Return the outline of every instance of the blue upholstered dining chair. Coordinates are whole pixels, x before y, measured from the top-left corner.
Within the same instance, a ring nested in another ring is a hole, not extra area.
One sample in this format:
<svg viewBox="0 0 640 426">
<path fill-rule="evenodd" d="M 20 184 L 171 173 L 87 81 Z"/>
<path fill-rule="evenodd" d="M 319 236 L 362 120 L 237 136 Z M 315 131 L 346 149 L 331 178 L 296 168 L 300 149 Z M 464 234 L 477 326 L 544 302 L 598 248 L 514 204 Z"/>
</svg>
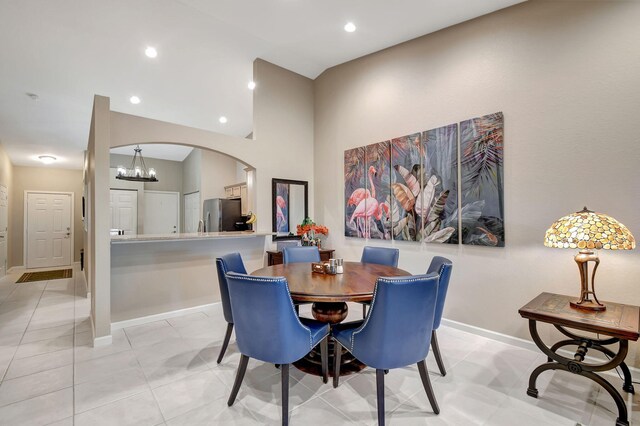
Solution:
<svg viewBox="0 0 640 426">
<path fill-rule="evenodd" d="M 443 363 L 438 343 L 436 330 L 439 328 L 441 322 L 443 311 L 445 301 L 453 265 L 449 259 L 439 256 L 434 256 L 426 273 L 438 273 L 440 277 L 438 288 L 438 294 L 435 311 L 434 324 L 431 339 L 431 346 L 439 369 L 442 376 L 446 376 L 446 370 Z"/>
<path fill-rule="evenodd" d="M 318 248 L 315 246 L 293 246 L 291 247 L 285 247 L 283 250 L 283 263 L 286 264 L 290 263 L 311 262 L 321 262 L 320 254 Z"/>
<path fill-rule="evenodd" d="M 288 425 L 288 398 L 289 364 L 301 359 L 317 345 L 320 344 L 323 381 L 328 382 L 328 343 L 329 325 L 312 320 L 299 318 L 295 313 L 286 278 L 282 277 L 261 277 L 231 272 L 226 274 L 236 330 L 236 339 L 241 357 L 235 381 L 228 402 L 229 406 L 233 405 L 245 374 L 249 358 L 254 358 L 268 363 L 279 364 L 281 369 L 282 409 L 282 425 Z"/>
<path fill-rule="evenodd" d="M 399 250 L 394 248 L 378 247 L 364 246 L 361 259 L 361 263 L 371 263 L 397 267 L 399 258 Z M 371 303 L 367 301 L 362 303 L 363 305 L 363 318 L 365 317 L 367 308 Z"/>
<path fill-rule="evenodd" d="M 368 366 L 376 369 L 378 420 L 379 425 L 383 426 L 385 413 L 384 404 L 384 378 L 385 370 L 402 367 L 417 363 L 423 386 L 434 412 L 439 414 L 439 408 L 430 382 L 425 360 L 429 350 L 438 290 L 439 274 L 430 274 L 404 277 L 379 277 L 376 283 L 372 304 L 365 321 L 333 325 L 332 333 L 336 342 L 334 348 L 334 387 L 338 387 L 342 346 L 359 360 Z"/>
<path fill-rule="evenodd" d="M 283 249 L 283 264 L 293 263 L 316 262 L 320 262 L 321 260 L 319 250 L 316 246 L 290 246 Z M 295 309 L 297 314 L 299 314 L 299 305 L 308 304 L 312 302 L 295 302 Z"/>
<path fill-rule="evenodd" d="M 217 360 L 218 365 L 221 362 L 228 346 L 233 328 L 234 324 L 226 277 L 227 272 L 247 273 L 240 254 L 236 252 L 228 254 L 216 259 L 217 272 L 224 318 L 228 324 L 225 336 L 221 350 Z"/>
</svg>

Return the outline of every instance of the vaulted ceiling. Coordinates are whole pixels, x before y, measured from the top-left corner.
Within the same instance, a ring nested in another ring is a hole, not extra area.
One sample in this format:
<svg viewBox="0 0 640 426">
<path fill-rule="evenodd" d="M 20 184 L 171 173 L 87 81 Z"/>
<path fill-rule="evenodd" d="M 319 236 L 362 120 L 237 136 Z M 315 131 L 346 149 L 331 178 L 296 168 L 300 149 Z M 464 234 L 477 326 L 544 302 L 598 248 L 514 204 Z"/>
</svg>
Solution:
<svg viewBox="0 0 640 426">
<path fill-rule="evenodd" d="M 87 141 L 93 95 L 98 94 L 111 97 L 111 109 L 237 136 L 245 136 L 252 132 L 252 92 L 246 86 L 252 79 L 252 62 L 259 57 L 313 79 L 327 68 L 385 48 L 517 3 L 523 0 L 327 0 L 319 1 L 297 0 L 0 0 L 0 141 L 15 165 L 39 165 L 37 155 L 52 154 L 59 158 L 55 167 L 80 168 Z M 158 53 L 156 59 L 145 56 L 146 46 L 154 46 Z M 343 28 L 347 22 L 353 22 L 358 30 L 349 34 Z M 135 95 L 142 101 L 135 106 L 129 99 Z M 225 125 L 219 122 L 221 115 L 227 117 Z M 153 157 L 153 152 L 144 151 L 146 156 Z"/>
</svg>

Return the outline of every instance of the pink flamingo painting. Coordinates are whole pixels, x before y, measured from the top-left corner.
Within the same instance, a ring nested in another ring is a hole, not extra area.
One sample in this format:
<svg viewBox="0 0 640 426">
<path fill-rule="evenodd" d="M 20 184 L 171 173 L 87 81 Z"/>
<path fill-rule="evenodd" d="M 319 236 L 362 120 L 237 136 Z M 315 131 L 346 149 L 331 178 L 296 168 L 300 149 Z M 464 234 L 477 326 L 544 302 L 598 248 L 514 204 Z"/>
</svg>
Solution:
<svg viewBox="0 0 640 426">
<path fill-rule="evenodd" d="M 348 205 L 357 204 L 356 208 L 353 213 L 350 220 L 351 224 L 357 218 L 358 231 L 366 238 L 370 238 L 371 234 L 371 218 L 378 220 L 382 219 L 383 210 L 388 216 L 389 212 L 389 207 L 386 203 L 379 203 L 376 198 L 376 189 L 372 178 L 377 172 L 374 166 L 370 166 L 368 173 L 371 190 L 359 188 L 354 191 L 348 201 Z"/>
<path fill-rule="evenodd" d="M 282 196 L 278 195 L 276 198 L 277 212 L 276 210 L 277 230 L 280 231 L 286 224 L 287 220 L 284 215 L 283 210 L 284 209 L 286 209 L 286 202 Z"/>
</svg>

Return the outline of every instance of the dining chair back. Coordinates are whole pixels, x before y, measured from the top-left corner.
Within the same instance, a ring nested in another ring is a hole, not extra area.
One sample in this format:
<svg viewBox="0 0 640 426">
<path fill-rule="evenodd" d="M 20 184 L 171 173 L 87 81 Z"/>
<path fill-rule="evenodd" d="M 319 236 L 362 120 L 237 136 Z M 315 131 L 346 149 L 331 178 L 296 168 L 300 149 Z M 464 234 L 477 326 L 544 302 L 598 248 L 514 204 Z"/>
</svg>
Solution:
<svg viewBox="0 0 640 426">
<path fill-rule="evenodd" d="M 236 338 L 241 358 L 233 388 L 228 403 L 229 407 L 234 403 L 245 373 L 249 358 L 280 365 L 282 380 L 282 424 L 288 424 L 288 394 L 289 364 L 302 358 L 317 345 L 321 343 L 321 357 L 323 380 L 326 384 L 328 377 L 327 337 L 329 333 L 329 325 L 312 320 L 299 318 L 295 313 L 286 278 L 282 277 L 260 277 L 230 272 L 226 274 L 236 330 Z"/>
<path fill-rule="evenodd" d="M 453 265 L 451 260 L 440 256 L 434 256 L 426 273 L 438 273 L 440 276 L 438 288 L 438 294 L 435 311 L 434 324 L 432 333 L 431 344 L 438 367 L 442 376 L 446 376 L 446 370 L 442 358 L 440 350 L 436 330 L 440 327 L 446 297 Z"/>
<path fill-rule="evenodd" d="M 377 247 L 365 246 L 362 253 L 361 260 L 362 263 L 371 263 L 397 267 L 399 258 L 399 249 L 382 247 Z M 363 318 L 366 317 L 367 308 L 370 304 L 369 300 L 364 302 L 361 302 L 363 306 Z"/>
<path fill-rule="evenodd" d="M 320 257 L 319 249 L 315 246 L 296 246 L 292 247 L 285 247 L 283 250 L 283 263 L 286 264 L 290 263 L 313 262 L 320 262 L 321 258 Z"/>
<path fill-rule="evenodd" d="M 438 291 L 439 274 L 426 274 L 425 275 L 398 277 L 382 277 L 377 280 L 371 307 L 367 316 L 361 324 L 338 324 L 333 326 L 332 333 L 336 341 L 334 348 L 334 387 L 338 386 L 340 369 L 341 347 L 345 348 L 359 360 L 368 366 L 376 369 L 378 409 L 378 420 L 380 425 L 384 425 L 384 378 L 385 370 L 403 367 L 417 363 L 423 385 L 433 409 L 437 415 L 439 410 L 428 375 L 425 361 L 429 348 Z"/>
<path fill-rule="evenodd" d="M 228 323 L 223 344 L 217 361 L 218 365 L 222 360 L 228 346 L 233 328 L 234 323 L 228 289 L 228 284 L 226 278 L 226 273 L 229 272 L 247 273 L 241 257 L 240 253 L 235 252 L 228 254 L 216 259 L 216 265 L 223 312 L 224 319 Z"/>
<path fill-rule="evenodd" d="M 398 266 L 399 254 L 399 250 L 395 248 L 365 246 L 363 249 L 361 260 L 362 263 L 372 263 L 396 267 Z"/>
</svg>

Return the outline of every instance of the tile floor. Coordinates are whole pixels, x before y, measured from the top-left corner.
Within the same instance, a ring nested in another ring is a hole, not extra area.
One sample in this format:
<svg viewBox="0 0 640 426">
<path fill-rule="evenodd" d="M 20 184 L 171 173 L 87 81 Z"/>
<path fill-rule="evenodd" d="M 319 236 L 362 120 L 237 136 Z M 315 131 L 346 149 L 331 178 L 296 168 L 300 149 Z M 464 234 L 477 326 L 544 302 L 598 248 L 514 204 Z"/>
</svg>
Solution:
<svg viewBox="0 0 640 426">
<path fill-rule="evenodd" d="M 226 404 L 240 356 L 233 341 L 221 365 L 215 363 L 226 326 L 219 306 L 208 311 L 114 331 L 112 346 L 92 348 L 89 315 L 90 301 L 84 297 L 83 276 L 76 269 L 74 278 L 14 285 L 19 274 L 9 275 L 0 281 L 0 425 L 178 425 L 221 424 L 259 425 L 280 423 L 279 369 L 252 359 L 234 407 Z M 391 425 L 437 424 L 448 425 L 613 425 L 616 415 L 615 406 L 608 394 L 587 380 L 560 372 L 543 374 L 539 380 L 540 399 L 526 396 L 528 373 L 545 359 L 538 353 L 494 341 L 451 328 L 443 327 L 439 331 L 439 339 L 449 374 L 440 378 L 431 355 L 427 359 L 433 385 L 441 408 L 439 417 L 432 413 L 415 367 L 393 370 L 386 377 L 387 422 Z M 292 367 L 290 385 L 290 424 L 311 425 L 376 424 L 375 373 L 370 369 L 342 379 L 338 390 Z M 632 421 L 640 415 L 640 397 L 628 397 Z M 355 316 L 361 312 L 358 305 L 352 312 Z M 612 379 L 616 386 L 621 386 L 621 380 Z"/>
</svg>

